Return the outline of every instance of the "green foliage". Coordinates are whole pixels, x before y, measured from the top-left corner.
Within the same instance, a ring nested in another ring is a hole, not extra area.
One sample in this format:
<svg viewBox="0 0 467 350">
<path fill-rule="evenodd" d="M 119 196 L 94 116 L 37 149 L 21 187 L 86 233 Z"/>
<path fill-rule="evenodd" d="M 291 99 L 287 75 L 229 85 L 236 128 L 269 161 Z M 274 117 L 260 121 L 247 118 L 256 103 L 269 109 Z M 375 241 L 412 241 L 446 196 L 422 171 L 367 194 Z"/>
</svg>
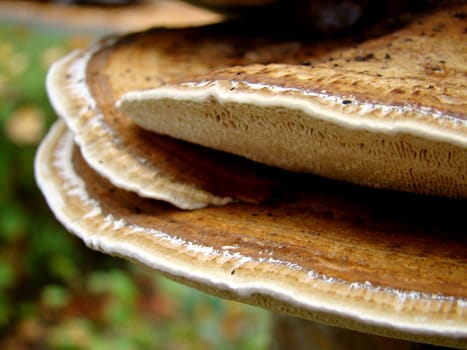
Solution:
<svg viewBox="0 0 467 350">
<path fill-rule="evenodd" d="M 78 349 L 114 350 L 141 349 L 262 349 L 267 346 L 268 318 L 266 311 L 231 302 L 226 302 L 166 279 L 147 269 L 89 250 L 76 238 L 64 230 L 50 212 L 34 181 L 33 161 L 36 148 L 40 139 L 56 117 L 48 101 L 44 85 L 47 70 L 51 61 L 74 48 L 74 33 L 57 29 L 0 22 L 0 349 L 28 348 L 73 350 Z M 39 136 L 33 133 L 33 125 L 39 125 Z"/>
</svg>

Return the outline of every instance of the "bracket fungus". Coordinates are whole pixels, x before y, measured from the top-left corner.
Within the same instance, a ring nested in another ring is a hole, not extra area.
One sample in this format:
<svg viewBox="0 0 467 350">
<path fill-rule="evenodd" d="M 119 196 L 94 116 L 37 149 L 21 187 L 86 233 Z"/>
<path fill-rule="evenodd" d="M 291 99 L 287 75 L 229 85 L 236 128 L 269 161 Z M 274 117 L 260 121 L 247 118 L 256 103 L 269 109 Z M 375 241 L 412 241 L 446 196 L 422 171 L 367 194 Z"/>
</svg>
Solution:
<svg viewBox="0 0 467 350">
<path fill-rule="evenodd" d="M 454 347 L 467 347 L 467 251 L 465 214 L 467 191 L 467 147 L 465 22 L 454 15 L 467 8 L 459 6 L 425 14 L 393 32 L 367 37 L 362 44 L 352 45 L 353 39 L 307 40 L 261 29 L 229 23 L 181 29 L 157 29 L 105 39 L 86 51 L 72 53 L 52 66 L 46 83 L 50 98 L 60 119 L 38 149 L 35 166 L 37 181 L 56 217 L 91 248 L 143 263 L 179 281 L 211 293 L 305 319 L 376 335 Z"/>
<path fill-rule="evenodd" d="M 452 12 L 448 12 L 427 18 L 421 23 L 414 23 L 401 30 L 346 49 L 341 47 L 330 52 L 306 54 L 318 45 L 311 43 L 284 42 L 280 48 L 260 47 L 252 51 L 260 57 L 263 50 L 281 52 L 288 57 L 282 62 L 271 55 L 268 60 L 273 64 L 264 64 L 258 56 L 258 64 L 230 66 L 175 82 L 165 81 L 164 85 L 125 93 L 118 102 L 119 110 L 143 128 L 246 157 L 262 163 L 295 171 L 308 172 L 335 179 L 357 183 L 361 185 L 467 199 L 467 137 L 465 67 L 466 50 L 463 20 L 453 20 Z M 444 22 L 451 25 L 429 35 L 423 34 Z M 300 62 L 313 62 L 313 65 L 299 65 Z M 223 54 L 217 51 L 216 59 Z"/>
</svg>

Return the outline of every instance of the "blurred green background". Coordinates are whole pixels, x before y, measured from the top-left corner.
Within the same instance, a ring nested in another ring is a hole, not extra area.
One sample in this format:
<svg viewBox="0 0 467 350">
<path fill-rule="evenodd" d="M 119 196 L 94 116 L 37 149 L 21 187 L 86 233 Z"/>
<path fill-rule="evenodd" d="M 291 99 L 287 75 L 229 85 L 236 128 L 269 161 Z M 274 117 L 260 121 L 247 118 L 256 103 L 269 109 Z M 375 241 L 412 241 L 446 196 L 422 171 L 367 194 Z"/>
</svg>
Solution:
<svg viewBox="0 0 467 350">
<path fill-rule="evenodd" d="M 35 183 L 33 173 L 33 159 L 38 144 L 51 124 L 56 118 L 47 98 L 44 83 L 46 72 L 51 63 L 71 50 L 85 47 L 102 34 L 72 30 L 8 19 L 0 19 L 0 269 L 0 349 L 263 349 L 268 347 L 269 317 L 266 311 L 249 306 L 216 298 L 166 279 L 145 268 L 89 250 L 76 238 L 61 227 L 53 217 Z"/>
</svg>

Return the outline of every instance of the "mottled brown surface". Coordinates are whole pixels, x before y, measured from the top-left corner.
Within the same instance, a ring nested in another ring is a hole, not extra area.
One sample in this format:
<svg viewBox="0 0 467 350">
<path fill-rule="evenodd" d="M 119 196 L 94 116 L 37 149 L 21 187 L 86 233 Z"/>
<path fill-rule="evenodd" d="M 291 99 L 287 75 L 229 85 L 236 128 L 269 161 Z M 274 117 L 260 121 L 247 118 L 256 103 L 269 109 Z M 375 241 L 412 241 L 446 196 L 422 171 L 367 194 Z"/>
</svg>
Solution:
<svg viewBox="0 0 467 350">
<path fill-rule="evenodd" d="M 467 288 L 465 277 L 467 265 L 466 223 L 463 217 L 467 202 L 366 189 L 309 176 L 298 178 L 285 185 L 288 189 L 286 198 L 260 205 L 239 203 L 190 211 L 180 210 L 164 202 L 141 198 L 132 193 L 116 188 L 89 168 L 75 147 L 72 160 L 63 152 L 66 129 L 63 123 L 54 129 L 42 145 L 36 161 L 36 171 L 41 189 L 59 220 L 91 247 L 147 264 L 176 280 L 220 296 L 254 304 L 271 310 L 333 325 L 386 336 L 449 346 L 465 347 L 467 339 L 450 332 L 454 329 L 465 329 Z M 74 169 L 66 170 L 70 161 Z M 246 293 L 247 286 L 256 286 Z M 449 331 L 437 332 L 438 327 Z M 411 330 L 411 326 L 417 326 L 418 331 Z M 75 182 L 73 170 L 79 178 Z"/>
<path fill-rule="evenodd" d="M 220 207 L 210 207 L 194 211 L 183 211 L 163 202 L 140 198 L 134 194 L 116 188 L 89 168 L 75 147 L 73 162 L 75 170 L 86 184 L 85 193 L 78 193 L 61 170 L 55 154 L 61 145 L 58 138 L 40 159 L 51 172 L 45 179 L 51 184 L 42 188 L 47 197 L 57 189 L 60 193 L 51 203 L 59 218 L 91 247 L 142 262 L 146 253 L 164 262 L 157 268 L 171 278 L 222 297 L 254 304 L 271 310 L 333 325 L 386 336 L 436 344 L 461 347 L 466 345 L 465 338 L 423 330 L 415 333 L 399 325 L 420 319 L 454 327 L 465 324 L 465 307 L 461 302 L 467 298 L 465 277 L 467 263 L 464 212 L 466 201 L 454 201 L 362 189 L 316 178 L 307 178 L 308 188 L 298 191 L 292 184 L 288 198 L 266 205 L 236 204 Z M 297 304 L 297 295 L 314 300 L 323 298 L 326 310 Z M 256 285 L 268 284 L 253 293 L 242 293 L 244 283 Z M 358 310 L 361 320 L 346 316 L 346 308 Z M 364 319 L 375 314 L 388 323 L 380 324 Z M 208 283 L 197 278 L 198 274 L 212 276 L 214 282 Z M 117 227 L 105 222 L 110 214 Z M 91 215 L 97 203 L 102 213 Z M 133 224 L 142 227 L 143 231 L 130 229 Z M 178 266 L 183 270 L 174 274 L 173 266 Z M 167 236 L 156 236 L 151 230 L 162 233 Z M 63 200 L 66 207 L 56 206 Z"/>
<path fill-rule="evenodd" d="M 464 278 L 467 272 L 466 225 L 462 216 L 467 203 L 463 201 L 440 200 L 435 198 L 369 190 L 312 177 L 292 182 L 287 198 L 268 204 L 259 205 L 237 204 L 185 212 L 158 201 L 143 199 L 134 194 L 114 187 L 87 167 L 77 152 L 74 161 L 78 172 L 83 178 L 92 197 L 97 199 L 106 212 L 144 227 L 151 227 L 187 241 L 221 250 L 226 246 L 237 246 L 236 251 L 255 260 L 264 257 L 265 252 L 275 259 L 297 265 L 303 268 L 346 281 L 363 283 L 368 280 L 375 286 L 462 298 L 467 298 L 467 284 Z M 306 184 L 306 188 L 295 188 Z"/>
<path fill-rule="evenodd" d="M 467 72 L 465 64 L 467 57 L 466 7 L 456 7 L 450 11 L 441 12 L 435 16 L 424 16 L 416 17 L 405 28 L 371 40 L 367 40 L 349 49 L 341 48 L 330 52 L 323 58 L 310 58 L 307 65 L 296 65 L 260 66 L 251 68 L 231 67 L 199 76 L 195 81 L 235 80 L 274 86 L 295 88 L 299 90 L 317 92 L 325 90 L 331 95 L 340 96 L 352 96 L 350 103 L 369 102 L 392 106 L 412 106 L 435 110 L 455 119 L 467 120 L 466 108 Z"/>
<path fill-rule="evenodd" d="M 209 27 L 195 30 L 163 32 L 157 30 L 124 38 L 111 49 L 112 58 L 106 61 L 107 71 L 121 74 L 111 78 L 118 97 L 122 92 L 134 89 L 142 89 L 180 81 L 227 80 L 244 81 L 268 85 L 295 88 L 299 90 L 319 92 L 325 90 L 332 96 L 354 96 L 355 100 L 393 106 L 413 105 L 440 111 L 446 115 L 465 120 L 466 103 L 465 98 L 467 72 L 464 61 L 467 57 L 465 7 L 454 6 L 451 10 L 439 11 L 435 14 L 415 14 L 400 30 L 391 22 L 383 22 L 380 26 L 372 27 L 368 33 L 332 40 L 313 38 L 313 33 L 290 33 L 286 31 L 272 32 L 265 29 L 229 26 Z M 261 64 L 251 68 L 245 67 L 253 64 Z M 134 81 L 121 81 L 130 77 Z M 276 67 L 268 64 L 285 64 Z"/>
</svg>

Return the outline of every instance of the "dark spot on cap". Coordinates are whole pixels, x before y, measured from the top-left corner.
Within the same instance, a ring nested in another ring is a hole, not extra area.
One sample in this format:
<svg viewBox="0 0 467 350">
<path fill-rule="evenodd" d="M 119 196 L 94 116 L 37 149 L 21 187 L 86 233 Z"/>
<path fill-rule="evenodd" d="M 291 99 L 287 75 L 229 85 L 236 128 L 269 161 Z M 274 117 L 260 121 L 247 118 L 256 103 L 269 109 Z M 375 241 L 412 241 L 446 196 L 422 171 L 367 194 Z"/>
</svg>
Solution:
<svg viewBox="0 0 467 350">
<path fill-rule="evenodd" d="M 461 19 L 465 19 L 467 17 L 467 13 L 465 11 L 461 10 L 457 12 L 454 15 L 455 18 Z"/>
<path fill-rule="evenodd" d="M 368 60 L 376 58 L 374 57 L 376 56 L 372 53 L 368 53 L 367 55 L 363 56 L 359 55 L 355 57 L 355 61 L 359 62 L 363 62 Z"/>
</svg>

